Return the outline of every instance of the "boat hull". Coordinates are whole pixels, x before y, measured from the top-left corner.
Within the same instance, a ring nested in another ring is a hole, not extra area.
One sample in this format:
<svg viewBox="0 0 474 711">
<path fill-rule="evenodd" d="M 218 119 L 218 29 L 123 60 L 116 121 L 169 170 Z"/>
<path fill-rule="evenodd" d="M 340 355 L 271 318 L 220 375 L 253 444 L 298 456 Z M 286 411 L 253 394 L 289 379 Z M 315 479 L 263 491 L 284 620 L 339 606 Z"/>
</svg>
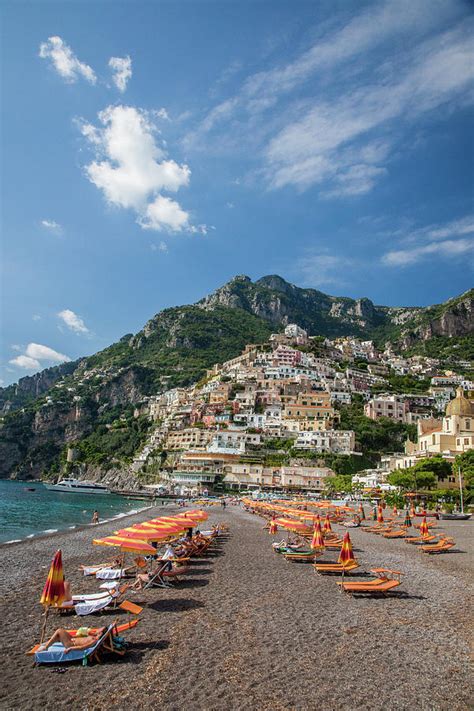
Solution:
<svg viewBox="0 0 474 711">
<path fill-rule="evenodd" d="M 468 520 L 471 518 L 471 514 L 440 514 L 440 518 L 443 520 Z"/>
<path fill-rule="evenodd" d="M 74 487 L 70 487 L 52 484 L 44 484 L 45 488 L 52 491 L 63 493 L 81 494 L 96 495 L 102 495 L 111 493 L 108 488 L 104 488 L 82 487 L 79 485 Z"/>
</svg>

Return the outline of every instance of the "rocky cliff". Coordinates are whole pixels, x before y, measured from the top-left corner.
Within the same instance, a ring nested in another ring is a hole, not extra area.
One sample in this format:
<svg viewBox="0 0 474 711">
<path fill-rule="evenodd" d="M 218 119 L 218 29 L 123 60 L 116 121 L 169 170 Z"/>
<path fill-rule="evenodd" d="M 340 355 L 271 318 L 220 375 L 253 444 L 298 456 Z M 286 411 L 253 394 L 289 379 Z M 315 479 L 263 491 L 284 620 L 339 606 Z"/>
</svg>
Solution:
<svg viewBox="0 0 474 711">
<path fill-rule="evenodd" d="M 141 433 L 130 420 L 128 433 L 116 433 L 118 445 L 102 458 L 98 449 L 109 441 L 107 431 L 122 408 L 138 403 L 145 396 L 170 387 L 189 384 L 197 380 L 214 364 L 236 356 L 246 344 L 262 342 L 289 323 L 297 323 L 311 334 L 333 337 L 348 335 L 374 340 L 379 344 L 392 343 L 396 349 L 424 352 L 431 343 L 435 354 L 458 358 L 472 351 L 474 300 L 472 290 L 443 304 L 426 308 L 394 308 L 374 305 L 368 298 L 355 299 L 331 296 L 317 290 L 299 288 L 274 274 L 252 282 L 248 276 L 238 276 L 194 305 L 166 309 L 152 318 L 137 335 L 127 334 L 116 343 L 92 356 L 43 371 L 0 390 L 0 405 L 4 414 L 0 427 L 0 477 L 37 477 L 56 464 L 68 444 L 86 442 L 84 448 L 93 465 L 101 469 L 104 461 L 119 471 L 128 471 L 120 458 L 120 451 L 129 457 L 134 443 L 140 441 Z"/>
</svg>

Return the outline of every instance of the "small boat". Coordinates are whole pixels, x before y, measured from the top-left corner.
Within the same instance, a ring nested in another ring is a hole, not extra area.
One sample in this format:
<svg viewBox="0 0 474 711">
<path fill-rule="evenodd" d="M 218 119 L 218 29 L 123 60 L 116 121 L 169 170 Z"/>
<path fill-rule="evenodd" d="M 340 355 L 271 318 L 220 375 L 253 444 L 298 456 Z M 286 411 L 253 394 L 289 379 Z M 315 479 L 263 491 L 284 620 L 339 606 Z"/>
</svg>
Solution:
<svg viewBox="0 0 474 711">
<path fill-rule="evenodd" d="M 71 479 L 61 479 L 57 484 L 44 483 L 45 488 L 52 491 L 67 493 L 92 494 L 111 494 L 110 489 L 106 486 L 92 481 Z"/>
<path fill-rule="evenodd" d="M 36 488 L 32 487 L 25 487 L 25 491 L 33 492 L 36 491 Z"/>
<path fill-rule="evenodd" d="M 452 513 L 440 513 L 439 515 L 442 520 L 468 520 L 470 519 L 472 514 L 468 513 L 460 512 L 454 512 Z"/>
</svg>

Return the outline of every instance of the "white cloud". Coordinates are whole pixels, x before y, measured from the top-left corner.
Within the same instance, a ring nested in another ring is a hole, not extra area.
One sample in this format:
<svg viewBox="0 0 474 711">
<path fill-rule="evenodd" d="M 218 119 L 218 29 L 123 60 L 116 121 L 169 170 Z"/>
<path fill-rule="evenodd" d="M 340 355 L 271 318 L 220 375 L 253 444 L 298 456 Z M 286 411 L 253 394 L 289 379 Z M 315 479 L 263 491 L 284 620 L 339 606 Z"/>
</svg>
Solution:
<svg viewBox="0 0 474 711">
<path fill-rule="evenodd" d="M 86 167 L 86 173 L 90 181 L 102 192 L 109 203 L 119 207 L 133 209 L 137 214 L 137 222 L 145 229 L 178 231 L 191 230 L 189 215 L 176 201 L 162 195 L 162 191 L 175 192 L 189 184 L 191 172 L 186 164 L 181 165 L 167 157 L 164 146 L 156 143 L 156 128 L 149 113 L 130 106 L 110 106 L 99 114 L 100 128 L 86 123 L 81 125 L 81 131 L 95 151 L 96 159 Z"/>
<path fill-rule="evenodd" d="M 113 72 L 113 81 L 118 90 L 122 93 L 126 91 L 127 84 L 132 75 L 132 62 L 131 57 L 127 56 L 122 58 L 118 57 L 111 57 L 109 61 L 109 66 Z"/>
<path fill-rule="evenodd" d="M 78 334 L 85 333 L 83 334 L 89 333 L 89 329 L 86 326 L 82 318 L 81 318 L 70 309 L 64 309 L 57 314 L 58 316 L 64 323 L 69 329 Z"/>
<path fill-rule="evenodd" d="M 335 285 L 340 285 L 344 283 L 344 278 L 347 274 L 348 269 L 354 267 L 355 263 L 353 259 L 338 256 L 324 252 L 320 252 L 308 251 L 306 254 L 297 259 L 293 269 L 300 283 L 305 286 L 310 287 L 319 287 L 330 284 Z"/>
<path fill-rule="evenodd" d="M 41 316 L 37 314 L 35 314 L 32 316 L 32 320 L 35 321 L 39 321 L 41 320 Z"/>
<path fill-rule="evenodd" d="M 166 229 L 177 232 L 188 226 L 189 215 L 180 206 L 175 200 L 159 195 L 147 207 L 144 215 L 139 218 L 138 222 L 143 229 L 148 229 L 160 231 Z"/>
<path fill-rule="evenodd" d="M 29 343 L 26 348 L 25 353 L 18 356 L 10 360 L 9 363 L 18 367 L 28 370 L 39 370 L 44 364 L 40 361 L 52 362 L 56 363 L 69 362 L 71 359 L 66 355 L 62 354 L 47 346 L 34 343 Z"/>
<path fill-rule="evenodd" d="M 34 343 L 29 343 L 25 352 L 27 356 L 34 359 L 58 362 L 69 362 L 71 359 L 66 355 L 62 354 L 47 346 Z"/>
<path fill-rule="evenodd" d="M 24 369 L 29 370 L 38 370 L 41 366 L 38 360 L 25 355 L 21 355 L 9 361 L 12 364 Z"/>
<path fill-rule="evenodd" d="M 91 84 L 95 84 L 97 79 L 94 71 L 90 66 L 80 61 L 75 55 L 70 47 L 58 36 L 52 36 L 45 42 L 40 45 L 39 55 L 41 58 L 50 59 L 58 74 L 69 83 L 74 83 L 81 77 L 85 79 Z"/>
<path fill-rule="evenodd" d="M 439 256 L 445 259 L 452 259 L 469 254 L 474 251 L 474 215 L 468 215 L 443 224 L 428 225 L 406 232 L 399 230 L 388 234 L 392 238 L 398 238 L 399 248 L 388 251 L 381 257 L 381 262 L 386 266 L 404 267 L 418 262 L 426 258 Z"/>
<path fill-rule="evenodd" d="M 58 235 L 62 234 L 63 233 L 63 229 L 61 225 L 57 222 L 54 220 L 46 219 L 42 219 L 41 222 L 41 226 L 48 230 L 49 231 Z"/>
<path fill-rule="evenodd" d="M 20 345 L 16 344 L 12 344 L 11 347 L 11 349 L 17 352 L 19 352 L 23 349 L 22 348 Z"/>
<path fill-rule="evenodd" d="M 446 259 L 454 258 L 469 254 L 474 252 L 474 239 L 461 239 L 457 240 L 448 240 L 432 242 L 419 247 L 407 247 L 403 249 L 390 251 L 382 257 L 382 263 L 387 266 L 402 267 L 414 264 L 428 257 L 436 256 L 440 256 Z"/>
<path fill-rule="evenodd" d="M 263 161 L 263 168 L 254 172 L 260 182 L 275 190 L 290 185 L 302 190 L 316 184 L 324 198 L 361 195 L 370 191 L 384 176 L 397 144 L 424 113 L 457 108 L 473 101 L 474 65 L 471 40 L 474 23 L 460 3 L 437 3 L 437 12 L 433 14 L 431 0 L 387 0 L 360 11 L 341 24 L 341 15 L 334 15 L 320 31 L 320 37 L 291 61 L 249 76 L 236 93 L 227 97 L 209 110 L 196 129 L 185 138 L 187 146 L 195 149 L 242 153 L 243 146 Z"/>
<path fill-rule="evenodd" d="M 168 253 L 168 248 L 167 244 L 163 241 L 161 241 L 158 245 L 154 243 L 151 244 L 150 247 L 152 251 L 159 251 L 164 253 Z"/>
<path fill-rule="evenodd" d="M 378 164 L 388 157 L 390 149 L 390 140 L 370 139 L 371 134 L 384 130 L 388 123 L 413 119 L 460 97 L 474 79 L 474 64 L 471 59 L 470 39 L 464 26 L 424 43 L 412 54 L 403 68 L 390 66 L 383 69 L 380 80 L 371 84 L 361 84 L 353 91 L 341 94 L 331 101 L 318 101 L 300 118 L 287 124 L 269 143 L 265 152 L 266 175 L 271 187 L 278 188 L 291 184 L 304 188 L 315 183 L 329 182 L 331 186 L 325 196 L 363 193 L 371 189 L 377 176 L 382 175 L 385 170 Z"/>
</svg>

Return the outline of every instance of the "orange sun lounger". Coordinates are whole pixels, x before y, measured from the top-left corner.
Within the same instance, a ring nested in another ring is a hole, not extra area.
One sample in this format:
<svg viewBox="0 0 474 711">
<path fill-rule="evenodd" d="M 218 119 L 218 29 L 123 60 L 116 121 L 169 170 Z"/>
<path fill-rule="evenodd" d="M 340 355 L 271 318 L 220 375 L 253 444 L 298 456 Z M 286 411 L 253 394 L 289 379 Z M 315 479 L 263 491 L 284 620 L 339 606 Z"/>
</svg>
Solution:
<svg viewBox="0 0 474 711">
<path fill-rule="evenodd" d="M 430 554 L 446 552 L 455 546 L 455 542 L 452 538 L 445 538 L 444 539 L 440 539 L 438 543 L 431 545 L 422 545 L 421 550 L 426 553 Z"/>
<path fill-rule="evenodd" d="M 330 574 L 334 573 L 345 574 L 349 573 L 353 570 L 359 568 L 359 564 L 355 559 L 349 563 L 345 565 L 338 563 L 315 563 L 314 566 L 316 572 L 320 574 Z"/>
<path fill-rule="evenodd" d="M 341 586 L 341 589 L 350 594 L 356 593 L 361 594 L 381 594 L 385 595 L 390 591 L 400 586 L 401 582 L 399 580 L 391 579 L 377 578 L 364 582 L 338 582 L 337 584 Z"/>
</svg>

